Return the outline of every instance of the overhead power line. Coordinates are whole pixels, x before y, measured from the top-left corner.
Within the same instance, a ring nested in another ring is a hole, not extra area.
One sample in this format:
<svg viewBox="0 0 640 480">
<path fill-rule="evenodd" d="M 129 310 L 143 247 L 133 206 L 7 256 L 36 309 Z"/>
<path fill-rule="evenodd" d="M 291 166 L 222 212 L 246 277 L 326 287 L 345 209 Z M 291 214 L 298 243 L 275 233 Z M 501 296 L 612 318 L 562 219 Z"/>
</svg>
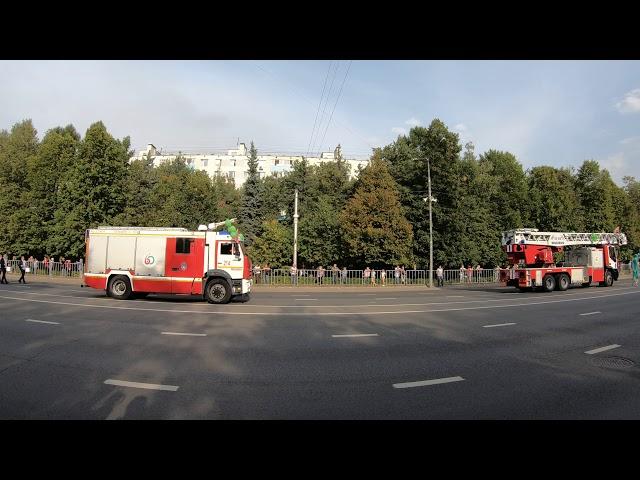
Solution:
<svg viewBox="0 0 640 480">
<path fill-rule="evenodd" d="M 323 86 L 322 92 L 316 113 L 313 127 L 310 138 L 309 145 L 307 149 L 307 156 L 309 155 L 316 128 L 317 121 L 321 106 L 327 82 L 332 65 L 334 61 L 331 61 L 328 67 L 327 72 Z"/>
<path fill-rule="evenodd" d="M 312 145 L 312 152 L 316 152 L 316 142 L 318 141 L 324 120 L 326 111 L 331 95 L 332 89 L 333 91 L 333 86 L 339 66 L 339 61 L 336 61 L 336 67 L 333 73 L 328 93 L 325 102 L 321 116 L 319 127 L 316 136 L 316 141 Z M 320 148 L 319 144 L 317 148 Z"/>
<path fill-rule="evenodd" d="M 337 97 L 330 115 L 329 120 L 325 129 L 319 148 L 322 149 L 326 135 L 332 119 L 336 107 L 339 100 L 345 83 L 349 72 L 352 61 L 350 61 L 346 71 L 345 76 L 342 83 Z"/>
</svg>

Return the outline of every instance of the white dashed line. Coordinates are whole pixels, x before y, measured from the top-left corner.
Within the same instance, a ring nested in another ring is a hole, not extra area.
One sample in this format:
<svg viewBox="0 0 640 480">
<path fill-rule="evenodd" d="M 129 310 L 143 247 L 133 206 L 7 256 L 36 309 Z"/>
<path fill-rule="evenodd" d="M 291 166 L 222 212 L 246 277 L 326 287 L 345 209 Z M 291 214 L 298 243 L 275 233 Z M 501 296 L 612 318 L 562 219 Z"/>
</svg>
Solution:
<svg viewBox="0 0 640 480">
<path fill-rule="evenodd" d="M 318 301 L 318 299 L 310 298 L 297 298 L 294 300 L 299 301 Z"/>
<path fill-rule="evenodd" d="M 379 334 L 341 334 L 337 335 L 332 335 L 332 337 L 337 338 L 356 337 L 366 337 L 379 336 Z"/>
<path fill-rule="evenodd" d="M 456 382 L 466 380 L 459 376 L 455 376 L 457 377 L 452 377 L 437 379 L 422 381 L 402 383 L 393 384 L 393 388 L 408 388 L 424 386 L 428 386 L 447 383 Z"/>
<path fill-rule="evenodd" d="M 170 391 L 177 391 L 179 387 L 170 385 L 164 385 L 145 383 L 133 382 L 117 380 L 109 379 L 104 382 L 104 384 L 127 387 L 155 390 Z"/>
<path fill-rule="evenodd" d="M 483 328 L 488 328 L 505 326 L 516 325 L 516 323 L 504 323 L 502 324 L 484 325 Z"/>
<path fill-rule="evenodd" d="M 584 316 L 596 314 L 601 314 L 601 312 L 597 311 L 595 312 L 591 312 L 578 314 L 581 316 Z"/>
<path fill-rule="evenodd" d="M 60 324 L 59 322 L 47 321 L 38 320 L 30 319 L 24 320 L 28 322 L 47 324 L 57 325 L 61 325 Z"/>
<path fill-rule="evenodd" d="M 615 344 L 603 347 L 584 352 L 586 354 L 594 354 L 613 349 L 620 347 L 620 345 Z"/>
<path fill-rule="evenodd" d="M 166 335 L 186 336 L 198 336 L 202 337 L 207 336 L 207 334 L 191 333 L 171 332 L 161 332 L 161 334 Z"/>
</svg>

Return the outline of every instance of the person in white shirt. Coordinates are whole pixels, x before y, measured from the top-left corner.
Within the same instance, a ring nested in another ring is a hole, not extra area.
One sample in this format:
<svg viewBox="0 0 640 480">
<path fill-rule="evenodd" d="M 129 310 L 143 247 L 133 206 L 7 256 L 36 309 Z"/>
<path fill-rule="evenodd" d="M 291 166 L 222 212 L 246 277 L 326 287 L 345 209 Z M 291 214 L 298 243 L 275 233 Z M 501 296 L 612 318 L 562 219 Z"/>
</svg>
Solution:
<svg viewBox="0 0 640 480">
<path fill-rule="evenodd" d="M 439 266 L 437 270 L 436 271 L 438 287 L 443 287 L 444 283 L 443 284 L 444 278 L 443 280 L 444 271 L 442 266 Z"/>
</svg>

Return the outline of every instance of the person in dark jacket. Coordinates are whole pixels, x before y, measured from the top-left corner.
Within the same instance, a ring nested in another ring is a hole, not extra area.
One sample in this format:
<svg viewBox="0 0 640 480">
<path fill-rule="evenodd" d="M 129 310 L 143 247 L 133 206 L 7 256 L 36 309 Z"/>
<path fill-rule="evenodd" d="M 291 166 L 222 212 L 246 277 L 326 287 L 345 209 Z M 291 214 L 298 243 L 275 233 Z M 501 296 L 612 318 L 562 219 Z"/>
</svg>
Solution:
<svg viewBox="0 0 640 480">
<path fill-rule="evenodd" d="M 0 276 L 1 276 L 0 280 L 0 284 L 8 284 L 8 282 L 6 278 L 6 263 L 3 255 L 0 255 Z"/>
<path fill-rule="evenodd" d="M 26 271 L 26 267 L 27 265 L 23 255 L 22 255 L 19 263 L 19 267 L 21 274 L 21 276 L 18 283 L 22 283 L 26 284 L 24 277 Z"/>
</svg>

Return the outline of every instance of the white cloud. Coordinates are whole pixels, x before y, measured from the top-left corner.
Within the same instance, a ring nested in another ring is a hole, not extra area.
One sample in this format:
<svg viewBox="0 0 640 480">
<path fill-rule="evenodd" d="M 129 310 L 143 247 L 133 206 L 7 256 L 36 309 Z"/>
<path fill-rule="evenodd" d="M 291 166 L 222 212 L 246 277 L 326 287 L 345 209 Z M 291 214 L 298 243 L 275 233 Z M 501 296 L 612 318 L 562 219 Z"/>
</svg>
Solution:
<svg viewBox="0 0 640 480">
<path fill-rule="evenodd" d="M 453 128 L 459 131 L 465 131 L 467 130 L 467 126 L 465 124 L 461 123 L 458 124 Z"/>
<path fill-rule="evenodd" d="M 400 135 L 406 135 L 407 133 L 406 129 L 401 127 L 394 127 L 390 130 L 394 133 Z"/>
<path fill-rule="evenodd" d="M 412 127 L 421 125 L 421 121 L 418 119 L 414 117 L 411 118 L 405 121 L 405 124 L 410 126 Z"/>
<path fill-rule="evenodd" d="M 640 88 L 632 90 L 625 95 L 622 101 L 616 103 L 616 107 L 620 113 L 633 113 L 640 112 Z"/>
</svg>

